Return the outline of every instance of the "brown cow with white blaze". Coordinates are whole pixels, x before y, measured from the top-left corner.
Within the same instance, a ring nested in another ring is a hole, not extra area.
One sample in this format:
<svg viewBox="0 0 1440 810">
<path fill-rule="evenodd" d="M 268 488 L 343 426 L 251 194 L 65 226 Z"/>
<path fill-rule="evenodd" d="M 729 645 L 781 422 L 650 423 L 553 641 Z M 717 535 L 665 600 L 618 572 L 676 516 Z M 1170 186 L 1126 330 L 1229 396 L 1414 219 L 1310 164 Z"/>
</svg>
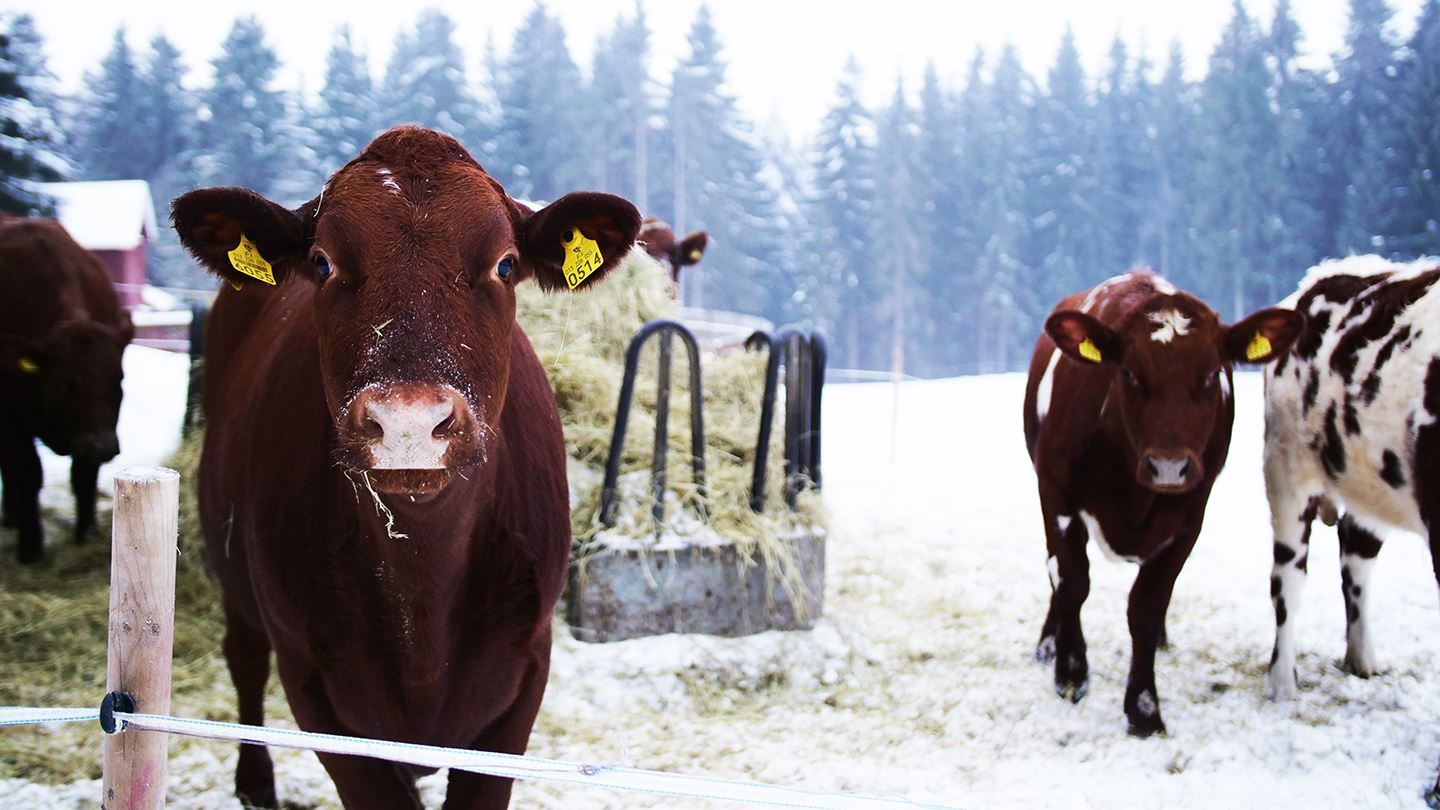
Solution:
<svg viewBox="0 0 1440 810">
<path fill-rule="evenodd" d="M 1088 667 L 1079 611 L 1090 590 L 1086 541 L 1093 538 L 1108 555 L 1139 563 L 1140 570 L 1130 594 L 1128 616 L 1133 652 L 1124 705 L 1131 733 L 1141 737 L 1164 731 L 1154 679 L 1154 655 L 1164 636 L 1165 618 L 1174 584 L 1198 537 L 1211 488 L 1227 456 L 1234 413 L 1231 372 L 1234 362 L 1264 363 L 1284 352 L 1302 328 L 1303 317 L 1290 310 L 1266 308 L 1227 328 L 1207 305 L 1146 270 L 1115 277 L 1090 290 L 1064 298 L 1047 320 L 1031 363 L 1023 414 L 1028 449 L 1036 470 L 1048 551 L 1052 598 L 1037 651 L 1040 660 L 1054 659 L 1056 692 L 1077 703 L 1088 690 Z"/>
<path fill-rule="evenodd" d="M 512 200 L 456 140 L 429 130 L 403 126 L 383 134 L 330 179 L 319 196 L 291 212 L 247 190 L 220 188 L 190 192 L 174 202 L 173 221 L 187 249 L 226 282 L 209 319 L 204 399 L 208 419 L 198 484 L 208 557 L 222 584 L 227 626 L 223 649 L 237 690 L 241 722 L 260 725 L 271 650 L 295 719 L 304 730 L 519 754 L 525 750 L 547 679 L 553 608 L 561 594 L 571 541 L 563 436 L 545 373 L 515 319 L 515 285 L 531 278 L 549 290 L 588 285 L 609 271 L 632 246 L 641 218 L 630 203 L 610 195 L 576 192 L 536 212 Z M 376 760 L 321 754 L 347 808 L 419 807 L 412 769 Z M 252 805 L 275 806 L 278 798 L 266 749 L 242 745 L 236 776 L 237 793 Z M 451 771 L 446 808 L 504 807 L 511 781 Z"/>
</svg>

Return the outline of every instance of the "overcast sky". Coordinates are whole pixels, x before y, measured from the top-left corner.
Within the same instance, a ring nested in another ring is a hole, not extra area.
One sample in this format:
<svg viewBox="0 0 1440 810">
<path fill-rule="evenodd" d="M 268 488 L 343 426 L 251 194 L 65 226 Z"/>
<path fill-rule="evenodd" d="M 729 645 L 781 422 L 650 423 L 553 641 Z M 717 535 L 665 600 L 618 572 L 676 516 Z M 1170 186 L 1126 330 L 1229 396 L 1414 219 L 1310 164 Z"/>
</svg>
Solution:
<svg viewBox="0 0 1440 810">
<path fill-rule="evenodd" d="M 1171 40 L 1182 43 L 1193 75 L 1199 75 L 1231 12 L 1231 0 L 1083 0 L 1069 3 L 1052 0 L 886 0 L 865 3 L 786 0 L 714 0 L 709 4 L 728 59 L 731 85 L 742 106 L 759 124 L 781 126 L 796 138 L 813 133 L 833 97 L 835 81 L 848 54 L 856 54 L 867 76 L 868 102 L 888 102 L 898 75 L 913 92 L 927 61 L 933 60 L 948 84 L 961 84 L 977 44 L 994 53 L 1008 41 L 1015 43 L 1030 74 L 1045 76 L 1066 23 L 1073 25 L 1084 64 L 1091 73 L 1099 69 L 1117 32 L 1134 48 L 1143 45 L 1154 63 L 1163 65 Z M 66 90 L 74 90 L 105 55 L 117 25 L 126 25 L 132 47 L 143 48 L 153 34 L 161 30 L 185 52 L 192 70 L 190 84 L 207 82 L 210 65 L 235 16 L 253 13 L 261 20 L 283 63 L 281 83 L 313 93 L 319 88 L 334 29 L 346 21 L 368 52 L 376 74 L 383 70 L 396 31 L 412 24 L 423 4 L 336 2 L 261 0 L 215 4 L 184 0 L 86 2 L 82 0 L 6 0 L 7 10 L 31 12 L 46 40 L 49 62 Z M 512 33 L 533 4 L 530 0 L 497 2 L 433 2 L 455 20 L 472 76 L 488 45 L 506 53 Z M 619 13 L 633 14 L 635 0 L 552 0 L 547 4 L 563 18 L 571 54 L 587 67 L 596 37 L 609 30 Z M 653 74 L 664 78 L 686 51 L 686 36 L 701 0 L 652 0 L 644 6 L 652 30 Z M 1291 0 L 1305 37 L 1301 47 L 1314 59 L 1323 59 L 1342 45 L 1348 0 Z M 1388 0 L 1397 11 L 1394 24 L 1398 33 L 1410 33 L 1422 0 Z M 1246 0 L 1251 14 L 1268 26 L 1275 0 Z"/>
</svg>

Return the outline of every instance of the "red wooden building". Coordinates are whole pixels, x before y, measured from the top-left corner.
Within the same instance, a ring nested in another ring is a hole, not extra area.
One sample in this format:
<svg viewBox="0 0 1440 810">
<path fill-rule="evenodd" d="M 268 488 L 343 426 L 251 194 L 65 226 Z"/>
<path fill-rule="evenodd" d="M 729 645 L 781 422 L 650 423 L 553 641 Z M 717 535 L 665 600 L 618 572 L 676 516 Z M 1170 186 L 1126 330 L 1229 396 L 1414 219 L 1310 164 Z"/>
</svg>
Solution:
<svg viewBox="0 0 1440 810">
<path fill-rule="evenodd" d="M 148 278 L 148 246 L 158 235 L 154 206 L 148 183 L 142 180 L 101 181 L 43 184 L 43 191 L 55 200 L 59 221 L 79 244 L 96 255 L 109 271 L 123 305 L 133 310 L 140 302 L 143 288 Z"/>
</svg>

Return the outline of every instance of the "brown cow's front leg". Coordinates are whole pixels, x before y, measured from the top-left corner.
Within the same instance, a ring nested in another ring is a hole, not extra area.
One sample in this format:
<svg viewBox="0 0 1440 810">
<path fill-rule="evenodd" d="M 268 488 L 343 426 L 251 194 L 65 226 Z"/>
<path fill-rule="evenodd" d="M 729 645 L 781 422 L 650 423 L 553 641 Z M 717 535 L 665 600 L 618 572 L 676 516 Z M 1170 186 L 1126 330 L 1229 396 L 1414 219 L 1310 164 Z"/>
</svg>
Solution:
<svg viewBox="0 0 1440 810">
<path fill-rule="evenodd" d="M 6 505 L 11 508 L 7 513 L 19 528 L 18 559 L 21 564 L 37 562 L 43 557 L 43 532 L 40 521 L 39 494 L 43 481 L 43 472 L 33 438 L 18 430 L 7 430 L 0 425 L 0 474 L 5 492 Z"/>
<path fill-rule="evenodd" d="M 334 783 L 342 803 L 347 810 L 418 810 L 422 807 L 413 771 L 408 767 L 384 760 L 355 756 L 317 753 L 319 759 Z M 365 737 L 339 722 L 324 690 L 322 678 L 318 672 L 287 667 L 283 659 L 277 659 L 281 677 L 293 715 L 300 728 L 310 732 Z"/>
<path fill-rule="evenodd" d="M 74 539 L 77 543 L 85 540 L 96 524 L 96 494 L 98 473 L 100 462 L 93 459 L 77 457 L 72 458 L 70 474 L 72 487 L 76 505 L 74 533 Z"/>
<path fill-rule="evenodd" d="M 527 674 L 517 698 L 500 718 L 490 725 L 471 747 L 478 750 L 520 755 L 525 752 L 547 681 L 549 650 L 549 634 L 547 628 L 544 657 Z M 469 772 L 451 769 L 449 776 L 444 810 L 502 810 L 509 805 L 513 781 Z"/>
<path fill-rule="evenodd" d="M 1130 594 L 1128 609 L 1128 617 L 1132 640 L 1132 659 L 1124 704 L 1131 734 L 1142 738 L 1165 732 L 1154 677 L 1154 659 L 1164 628 L 1166 615 L 1176 579 L 1191 551 L 1198 533 L 1192 532 L 1177 537 L 1156 555 L 1143 563 Z"/>
<path fill-rule="evenodd" d="M 223 643 L 223 650 L 238 697 L 238 717 L 241 724 L 260 726 L 264 725 L 263 708 L 264 692 L 269 675 L 271 647 L 263 633 L 251 627 L 239 613 L 226 605 L 226 630 Z M 247 806 L 261 808 L 279 807 L 271 759 L 265 746 L 241 744 L 235 778 L 237 797 Z"/>
</svg>

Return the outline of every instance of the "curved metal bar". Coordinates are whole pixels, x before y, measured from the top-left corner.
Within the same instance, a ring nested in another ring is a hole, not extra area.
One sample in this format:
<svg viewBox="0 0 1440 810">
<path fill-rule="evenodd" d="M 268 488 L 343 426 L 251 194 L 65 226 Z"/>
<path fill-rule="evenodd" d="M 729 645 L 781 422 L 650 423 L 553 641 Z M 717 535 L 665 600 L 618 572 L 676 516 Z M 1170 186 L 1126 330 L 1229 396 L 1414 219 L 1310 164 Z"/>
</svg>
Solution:
<svg viewBox="0 0 1440 810">
<path fill-rule="evenodd" d="M 765 381 L 749 503 L 753 512 L 763 512 L 770 440 L 773 422 L 775 399 L 778 386 L 778 374 L 782 353 L 775 337 L 763 330 L 758 330 L 748 337 L 744 345 L 747 350 L 764 350 L 768 351 L 765 374 Z"/>
<path fill-rule="evenodd" d="M 828 343 L 821 333 L 813 332 L 810 337 L 811 377 L 810 398 L 810 450 L 808 475 L 813 485 L 818 489 L 822 488 L 821 459 L 821 403 L 828 357 Z"/>
<path fill-rule="evenodd" d="M 700 499 L 699 507 L 703 514 L 705 501 L 708 497 L 705 479 L 703 414 L 703 400 L 698 346 L 692 333 L 680 323 L 666 319 L 657 319 L 646 323 L 637 331 L 627 350 L 622 385 L 601 494 L 600 521 L 606 527 L 614 526 L 617 503 L 616 494 L 619 469 L 633 396 L 640 354 L 645 342 L 653 335 L 661 336 L 655 443 L 655 458 L 652 464 L 651 492 L 655 500 L 652 510 L 657 522 L 663 518 L 663 497 L 665 489 L 665 457 L 668 450 L 668 425 L 670 366 L 670 340 L 677 334 L 685 345 L 690 368 L 691 399 L 692 471 Z"/>
</svg>

